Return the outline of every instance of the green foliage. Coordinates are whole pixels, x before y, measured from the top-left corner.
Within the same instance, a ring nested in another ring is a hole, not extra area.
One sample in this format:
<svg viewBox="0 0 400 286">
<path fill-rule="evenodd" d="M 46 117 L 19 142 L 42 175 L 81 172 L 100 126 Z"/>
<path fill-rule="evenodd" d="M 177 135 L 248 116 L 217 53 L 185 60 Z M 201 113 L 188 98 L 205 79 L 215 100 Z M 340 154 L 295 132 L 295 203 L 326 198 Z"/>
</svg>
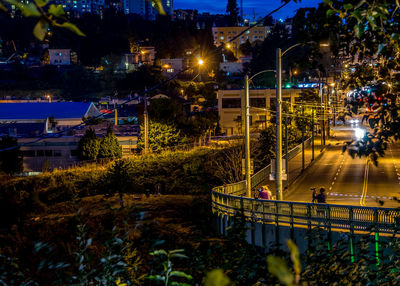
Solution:
<svg viewBox="0 0 400 286">
<path fill-rule="evenodd" d="M 66 20 L 65 13 L 63 9 L 62 5 L 57 5 L 52 4 L 46 9 L 48 2 L 44 0 L 37 0 L 29 2 L 24 3 L 19 1 L 13 0 L 4 0 L 7 4 L 13 5 L 22 12 L 23 16 L 28 17 L 39 18 L 39 20 L 33 29 L 33 33 L 35 37 L 41 41 L 43 41 L 48 33 L 48 29 L 50 25 L 57 27 L 61 27 L 70 30 L 76 34 L 80 36 L 86 36 L 76 25 L 71 23 Z M 3 10 L 6 8 L 2 5 Z"/>
<path fill-rule="evenodd" d="M 166 259 L 162 263 L 162 269 L 160 274 L 153 274 L 146 277 L 147 279 L 156 281 L 161 283 L 166 286 L 188 286 L 191 285 L 184 282 L 173 281 L 173 279 L 179 278 L 188 280 L 192 280 L 192 276 L 182 271 L 178 271 L 173 269 L 172 258 L 182 258 L 187 259 L 188 257 L 182 253 L 184 253 L 184 249 L 178 249 L 170 251 L 161 250 L 157 250 L 150 253 L 150 255 L 157 257 L 161 259 Z"/>
<path fill-rule="evenodd" d="M 99 140 L 98 140 L 95 132 L 93 128 L 88 128 L 85 133 L 83 137 L 80 140 L 78 144 L 78 155 L 80 160 L 94 160 L 98 158 L 100 144 Z"/>
<path fill-rule="evenodd" d="M 203 282 L 204 286 L 226 286 L 233 285 L 230 280 L 228 276 L 224 273 L 222 269 L 214 269 L 206 274 L 206 277 L 204 277 Z"/>
<path fill-rule="evenodd" d="M 23 171 L 23 159 L 19 147 L 4 151 L 0 153 L 0 171 L 1 171 L 7 174 L 19 173 Z M 3 136 L 0 141 L 0 150 L 9 148 L 18 145 L 17 139 L 7 136 Z"/>
<path fill-rule="evenodd" d="M 122 150 L 121 146 L 120 146 L 117 138 L 114 134 L 111 127 L 109 127 L 105 136 L 105 137 L 100 140 L 99 152 L 98 153 L 98 158 L 121 158 L 122 156 Z"/>
<path fill-rule="evenodd" d="M 184 137 L 178 129 L 174 126 L 170 124 L 163 123 L 159 123 L 154 121 L 150 121 L 149 124 L 148 140 L 149 144 L 149 149 L 154 152 L 161 152 L 164 148 L 173 147 L 179 145 L 183 145 L 189 143 L 188 139 Z M 140 135 L 138 139 L 137 147 L 140 151 L 144 149 L 144 125 L 141 125 L 141 130 Z"/>
</svg>

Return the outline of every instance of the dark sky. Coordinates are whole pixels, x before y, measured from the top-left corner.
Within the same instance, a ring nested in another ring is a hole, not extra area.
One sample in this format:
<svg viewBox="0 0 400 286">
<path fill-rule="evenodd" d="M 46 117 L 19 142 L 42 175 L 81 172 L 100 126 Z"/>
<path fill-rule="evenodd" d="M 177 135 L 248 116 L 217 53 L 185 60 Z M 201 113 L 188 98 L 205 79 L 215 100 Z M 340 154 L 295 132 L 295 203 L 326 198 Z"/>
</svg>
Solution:
<svg viewBox="0 0 400 286">
<path fill-rule="evenodd" d="M 225 14 L 226 10 L 227 0 L 174 0 L 174 9 L 196 9 L 200 12 L 209 12 L 213 14 Z M 253 15 L 255 14 L 256 19 L 261 16 L 264 16 L 268 13 L 281 5 L 281 0 L 243 0 L 243 6 L 245 17 L 253 21 Z M 293 2 L 290 3 L 272 16 L 276 19 L 291 17 L 295 14 L 295 12 L 298 8 L 307 7 L 315 7 L 322 1 L 318 0 L 301 0 L 301 3 L 297 4 Z M 240 6 L 240 0 L 237 0 L 238 6 Z"/>
</svg>

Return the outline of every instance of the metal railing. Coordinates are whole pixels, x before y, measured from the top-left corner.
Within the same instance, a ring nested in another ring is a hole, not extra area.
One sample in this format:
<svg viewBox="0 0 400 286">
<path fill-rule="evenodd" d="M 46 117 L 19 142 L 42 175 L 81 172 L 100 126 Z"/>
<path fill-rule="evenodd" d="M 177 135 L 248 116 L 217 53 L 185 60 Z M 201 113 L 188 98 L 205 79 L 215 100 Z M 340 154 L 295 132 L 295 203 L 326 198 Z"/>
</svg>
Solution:
<svg viewBox="0 0 400 286">
<path fill-rule="evenodd" d="M 351 233 L 358 232 L 364 232 L 372 230 L 382 233 L 397 233 L 400 229 L 400 209 L 341 205 L 307 203 L 283 201 L 263 200 L 245 197 L 246 191 L 246 181 L 239 182 L 213 188 L 212 193 L 212 211 L 220 215 L 234 216 L 237 212 L 242 212 L 246 219 L 256 222 L 263 223 L 273 223 L 276 225 L 287 225 L 291 227 L 300 227 L 311 228 L 315 226 L 324 227 L 331 231 L 335 229 L 347 231 Z M 252 186 L 255 187 L 263 182 L 268 176 L 271 170 L 271 165 L 269 165 L 259 171 L 251 177 Z M 302 151 L 301 143 L 287 153 L 289 161 Z M 309 146 L 311 142 L 311 137 L 305 141 L 305 146 Z"/>
<path fill-rule="evenodd" d="M 244 180 L 234 183 L 216 187 L 212 189 L 220 193 L 236 195 L 241 196 L 245 195 L 246 191 L 246 181 Z M 251 185 L 253 188 L 258 186 L 267 179 L 271 171 L 271 166 L 270 164 L 260 170 L 251 177 Z M 302 144 L 299 144 L 288 152 L 287 156 L 289 161 L 292 159 L 302 151 Z M 311 143 L 312 138 L 308 138 L 308 139 L 304 141 L 305 148 L 309 146 Z M 286 154 L 282 157 L 286 159 Z"/>
<path fill-rule="evenodd" d="M 246 219 L 261 223 L 273 223 L 276 225 L 287 225 L 291 227 L 301 227 L 310 228 L 314 226 L 324 227 L 333 230 L 349 231 L 351 233 L 372 231 L 382 233 L 395 233 L 399 230 L 400 214 L 399 209 L 341 205 L 321 204 L 295 202 L 264 200 L 255 199 L 221 193 L 217 189 L 213 189 L 212 194 L 212 208 L 213 212 L 221 215 L 233 216 L 237 213 L 242 211 Z"/>
</svg>

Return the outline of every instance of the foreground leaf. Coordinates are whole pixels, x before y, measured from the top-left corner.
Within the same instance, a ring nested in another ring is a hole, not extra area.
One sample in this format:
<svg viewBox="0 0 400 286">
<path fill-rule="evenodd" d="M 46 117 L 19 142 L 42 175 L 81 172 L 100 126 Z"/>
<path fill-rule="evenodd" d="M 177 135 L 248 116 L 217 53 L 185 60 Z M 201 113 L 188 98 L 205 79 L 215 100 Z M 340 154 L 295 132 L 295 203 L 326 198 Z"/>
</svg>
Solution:
<svg viewBox="0 0 400 286">
<path fill-rule="evenodd" d="M 45 37 L 48 30 L 49 25 L 47 21 L 43 18 L 38 21 L 38 22 L 35 26 L 33 30 L 33 33 L 35 37 L 41 41 L 43 41 Z"/>
<path fill-rule="evenodd" d="M 71 31 L 80 36 L 86 36 L 77 26 L 69 22 L 64 22 L 64 23 L 59 25 L 59 27 L 62 27 L 67 29 Z"/>
<path fill-rule="evenodd" d="M 203 278 L 203 282 L 204 286 L 226 286 L 231 285 L 231 281 L 230 280 L 221 269 L 215 269 L 207 273 L 206 277 Z"/>
<path fill-rule="evenodd" d="M 286 261 L 279 257 L 274 256 L 270 254 L 267 258 L 268 267 L 268 271 L 279 279 L 280 282 L 285 285 L 292 285 L 294 281 L 294 276 L 293 274 L 288 267 Z"/>
</svg>

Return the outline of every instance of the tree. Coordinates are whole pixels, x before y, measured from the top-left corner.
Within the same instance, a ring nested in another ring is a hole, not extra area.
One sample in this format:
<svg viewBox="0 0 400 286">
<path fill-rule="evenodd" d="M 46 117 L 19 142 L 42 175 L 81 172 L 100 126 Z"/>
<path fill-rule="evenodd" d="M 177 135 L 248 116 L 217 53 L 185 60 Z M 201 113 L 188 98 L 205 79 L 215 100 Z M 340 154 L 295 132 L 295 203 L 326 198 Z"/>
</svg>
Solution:
<svg viewBox="0 0 400 286">
<path fill-rule="evenodd" d="M 109 127 L 105 136 L 100 142 L 100 145 L 98 154 L 98 158 L 121 158 L 122 156 L 122 150 L 117 138 L 110 127 Z"/>
<path fill-rule="evenodd" d="M 183 136 L 179 130 L 175 126 L 171 124 L 161 123 L 153 121 L 149 121 L 149 132 L 148 137 L 149 145 L 149 149 L 155 152 L 160 152 L 163 148 L 176 146 L 182 144 L 186 144 L 189 142 L 187 138 Z M 144 149 L 144 127 L 145 126 L 141 125 L 141 130 L 140 135 L 138 139 L 137 148 L 140 150 Z"/>
<path fill-rule="evenodd" d="M 90 128 L 88 129 L 87 129 L 84 135 L 80 140 L 78 144 L 78 156 L 80 160 L 94 160 L 98 158 L 99 151 L 100 147 L 100 143 L 98 139 L 94 130 L 94 129 Z"/>
<path fill-rule="evenodd" d="M 228 25 L 231 26 L 237 26 L 239 22 L 239 10 L 237 6 L 237 1 L 235 0 L 228 0 L 226 11 L 226 12 L 230 14 L 227 15 Z"/>
<path fill-rule="evenodd" d="M 8 174 L 19 173 L 23 171 L 23 158 L 19 147 L 17 147 L 12 149 L 5 151 L 0 152 L 0 170 Z M 3 136 L 0 141 L 0 150 L 15 146 L 19 146 L 18 145 L 17 139 L 9 136 Z"/>
</svg>

